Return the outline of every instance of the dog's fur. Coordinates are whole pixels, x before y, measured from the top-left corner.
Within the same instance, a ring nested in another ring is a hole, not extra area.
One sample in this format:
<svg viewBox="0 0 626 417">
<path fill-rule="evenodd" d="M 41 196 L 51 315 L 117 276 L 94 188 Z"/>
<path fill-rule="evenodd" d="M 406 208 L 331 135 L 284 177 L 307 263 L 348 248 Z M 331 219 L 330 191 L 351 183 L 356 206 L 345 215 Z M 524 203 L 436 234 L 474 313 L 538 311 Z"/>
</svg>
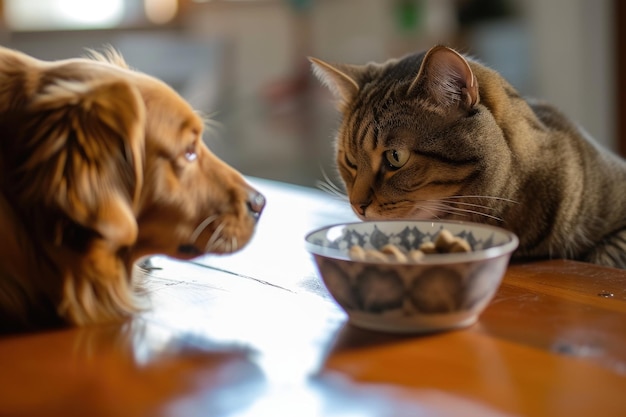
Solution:
<svg viewBox="0 0 626 417">
<path fill-rule="evenodd" d="M 186 260 L 206 252 L 227 253 L 239 249 L 249 241 L 264 204 L 264 198 L 246 183 L 239 173 L 212 154 L 202 141 L 204 122 L 184 100 L 163 82 L 128 68 L 121 56 L 111 49 L 85 58 L 48 62 L 38 60 L 16 51 L 0 47 L 0 263 L 0 331 L 14 331 L 60 324 L 81 325 L 121 319 L 137 311 L 136 289 L 132 277 L 133 264 L 143 257 L 152 254 L 163 254 Z"/>
</svg>

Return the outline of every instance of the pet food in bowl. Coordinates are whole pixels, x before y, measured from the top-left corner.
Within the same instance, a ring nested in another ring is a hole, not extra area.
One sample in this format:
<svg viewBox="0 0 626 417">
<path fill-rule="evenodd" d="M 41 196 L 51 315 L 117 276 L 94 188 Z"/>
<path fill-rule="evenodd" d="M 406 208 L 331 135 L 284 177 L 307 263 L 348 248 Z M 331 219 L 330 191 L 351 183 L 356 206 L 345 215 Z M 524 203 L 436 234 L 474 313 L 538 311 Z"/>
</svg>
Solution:
<svg viewBox="0 0 626 417">
<path fill-rule="evenodd" d="M 313 256 L 319 273 L 329 293 L 346 312 L 351 323 L 359 327 L 388 332 L 428 332 L 465 327 L 475 323 L 494 295 L 499 286 L 513 251 L 517 248 L 518 238 L 511 232 L 488 225 L 447 221 L 394 221 L 368 221 L 328 226 L 309 233 L 306 237 L 306 248 Z M 438 238 L 462 243 L 466 250 L 424 253 L 419 259 L 410 259 L 410 253 L 437 242 Z M 382 256 L 354 256 L 360 250 L 371 253 L 378 251 Z"/>
</svg>

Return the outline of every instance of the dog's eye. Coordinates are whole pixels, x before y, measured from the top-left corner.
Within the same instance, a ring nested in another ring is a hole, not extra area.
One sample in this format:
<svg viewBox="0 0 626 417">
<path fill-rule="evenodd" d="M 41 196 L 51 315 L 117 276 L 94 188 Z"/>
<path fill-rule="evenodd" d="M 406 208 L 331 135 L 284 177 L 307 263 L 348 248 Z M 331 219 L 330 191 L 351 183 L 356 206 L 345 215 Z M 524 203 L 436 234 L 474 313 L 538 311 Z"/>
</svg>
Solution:
<svg viewBox="0 0 626 417">
<path fill-rule="evenodd" d="M 197 154 L 195 145 L 187 148 L 184 155 L 186 160 L 190 162 L 194 161 L 196 160 L 198 155 Z"/>
</svg>

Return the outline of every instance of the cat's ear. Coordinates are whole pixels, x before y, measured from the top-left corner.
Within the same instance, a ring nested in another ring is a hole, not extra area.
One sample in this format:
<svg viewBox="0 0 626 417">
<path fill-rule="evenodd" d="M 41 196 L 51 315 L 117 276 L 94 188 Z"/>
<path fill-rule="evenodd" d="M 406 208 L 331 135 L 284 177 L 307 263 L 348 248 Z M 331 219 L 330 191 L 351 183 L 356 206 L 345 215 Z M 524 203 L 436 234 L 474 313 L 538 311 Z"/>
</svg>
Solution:
<svg viewBox="0 0 626 417">
<path fill-rule="evenodd" d="M 354 66 L 342 64 L 343 65 L 332 65 L 313 57 L 309 57 L 314 73 L 321 82 L 328 87 L 336 98 L 345 104 L 350 102 L 360 90 L 356 75 L 358 69 Z"/>
<path fill-rule="evenodd" d="M 424 85 L 431 96 L 441 105 L 448 107 L 455 105 L 470 108 L 476 105 L 479 101 L 479 92 L 477 80 L 467 60 L 457 52 L 450 48 L 439 45 L 432 48 L 425 54 L 419 72 L 409 88 L 409 94 L 419 85 Z"/>
</svg>

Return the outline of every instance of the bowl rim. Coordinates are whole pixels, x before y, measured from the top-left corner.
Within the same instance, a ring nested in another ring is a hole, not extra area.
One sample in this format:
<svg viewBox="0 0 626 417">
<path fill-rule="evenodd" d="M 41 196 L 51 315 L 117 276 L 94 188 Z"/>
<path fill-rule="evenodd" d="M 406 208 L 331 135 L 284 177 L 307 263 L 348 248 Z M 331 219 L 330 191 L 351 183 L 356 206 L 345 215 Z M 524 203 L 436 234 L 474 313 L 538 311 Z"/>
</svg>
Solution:
<svg viewBox="0 0 626 417">
<path fill-rule="evenodd" d="M 519 238 L 515 233 L 500 227 L 482 223 L 452 220 L 431 220 L 389 219 L 387 220 L 370 220 L 364 221 L 342 222 L 319 227 L 307 233 L 304 238 L 306 250 L 312 254 L 334 259 L 364 264 L 385 265 L 430 265 L 453 264 L 474 261 L 494 259 L 506 255 L 511 255 L 519 245 Z M 419 262 L 406 262 L 391 260 L 383 262 L 372 260 L 358 260 L 350 258 L 347 251 L 323 247 L 310 241 L 313 235 L 335 227 L 359 225 L 365 223 L 396 223 L 419 224 L 441 224 L 445 229 L 445 224 L 451 224 L 459 226 L 468 226 L 489 229 L 495 232 L 501 233 L 509 237 L 509 241 L 494 247 L 461 253 L 428 254 Z"/>
</svg>

